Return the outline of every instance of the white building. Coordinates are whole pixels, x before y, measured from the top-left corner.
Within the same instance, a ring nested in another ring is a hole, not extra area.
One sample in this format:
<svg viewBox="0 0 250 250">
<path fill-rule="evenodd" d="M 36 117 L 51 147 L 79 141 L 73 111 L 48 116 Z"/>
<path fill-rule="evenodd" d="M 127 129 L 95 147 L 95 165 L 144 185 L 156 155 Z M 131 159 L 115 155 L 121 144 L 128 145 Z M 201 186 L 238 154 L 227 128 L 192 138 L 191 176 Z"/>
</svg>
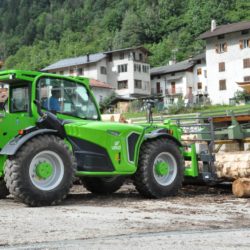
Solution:
<svg viewBox="0 0 250 250">
<path fill-rule="evenodd" d="M 102 88 L 94 87 L 93 91 L 97 98 L 102 99 L 109 95 L 112 91 L 112 89 L 115 90 L 118 95 L 124 97 L 141 97 L 149 95 L 151 91 L 150 80 L 150 67 L 147 62 L 147 58 L 149 54 L 149 51 L 143 47 L 137 47 L 133 48 L 129 48 L 95 54 L 91 54 L 75 58 L 70 58 L 61 60 L 43 69 L 43 71 L 65 75 L 73 75 L 82 76 L 97 80 L 111 87 L 104 92 Z"/>
<path fill-rule="evenodd" d="M 205 53 L 181 62 L 176 63 L 172 63 L 169 65 L 153 68 L 151 70 L 151 76 L 152 94 L 164 97 L 164 103 L 166 107 L 169 104 L 176 103 L 180 99 L 184 99 L 186 103 L 197 103 L 204 102 L 204 97 L 207 97 L 207 83 L 206 66 Z"/>
<path fill-rule="evenodd" d="M 243 90 L 239 87 L 238 83 L 250 82 L 250 22 L 248 21 L 230 24 L 226 25 L 216 26 L 216 23 L 213 19 L 211 26 L 211 30 L 200 35 L 199 38 L 206 40 L 206 54 L 208 85 L 207 91 L 213 104 L 219 103 L 222 104 L 228 104 L 231 98 L 233 98 L 234 94 L 237 90 Z"/>
</svg>

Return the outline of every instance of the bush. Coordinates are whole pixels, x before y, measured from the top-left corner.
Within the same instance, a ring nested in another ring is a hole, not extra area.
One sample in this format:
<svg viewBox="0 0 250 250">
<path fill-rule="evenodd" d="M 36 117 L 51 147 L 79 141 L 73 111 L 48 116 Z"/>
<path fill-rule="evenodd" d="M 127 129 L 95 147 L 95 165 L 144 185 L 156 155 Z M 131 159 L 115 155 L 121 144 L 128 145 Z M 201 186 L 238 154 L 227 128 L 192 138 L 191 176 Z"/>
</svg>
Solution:
<svg viewBox="0 0 250 250">
<path fill-rule="evenodd" d="M 167 112 L 170 114 L 176 114 L 181 113 L 186 110 L 189 109 L 185 107 L 184 99 L 183 101 L 180 97 L 177 102 L 178 103 L 176 103 L 169 105 L 168 109 L 167 107 Z"/>
<path fill-rule="evenodd" d="M 246 99 L 249 95 L 245 90 L 242 91 L 238 90 L 234 93 L 234 97 L 233 99 L 235 100 L 236 104 L 238 104 L 243 101 L 244 103 Z"/>
<path fill-rule="evenodd" d="M 112 92 L 109 97 L 104 98 L 104 100 L 99 103 L 100 112 L 103 113 L 112 107 L 112 102 L 115 100 L 116 96 L 115 92 Z"/>
</svg>

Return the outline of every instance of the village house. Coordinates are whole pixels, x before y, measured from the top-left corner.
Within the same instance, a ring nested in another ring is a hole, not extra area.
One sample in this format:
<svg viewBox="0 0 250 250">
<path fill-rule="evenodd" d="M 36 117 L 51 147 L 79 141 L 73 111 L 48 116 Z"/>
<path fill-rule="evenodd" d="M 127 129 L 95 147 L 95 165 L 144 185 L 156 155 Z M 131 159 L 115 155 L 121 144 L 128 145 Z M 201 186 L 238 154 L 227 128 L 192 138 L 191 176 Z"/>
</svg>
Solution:
<svg viewBox="0 0 250 250">
<path fill-rule="evenodd" d="M 203 103 L 206 101 L 208 95 L 207 92 L 207 78 L 206 65 L 205 54 L 203 53 L 187 60 L 176 63 L 172 61 L 167 65 L 160 67 L 156 67 L 151 69 L 151 74 L 152 94 L 154 95 L 163 97 L 164 101 L 164 106 L 168 106 L 170 104 L 177 103 L 179 99 L 184 99 L 186 104 Z"/>
<path fill-rule="evenodd" d="M 206 52 L 207 74 L 207 83 L 208 81 L 207 89 L 209 96 L 213 104 L 229 104 L 237 90 L 242 90 L 246 84 L 250 85 L 250 23 L 249 21 L 217 26 L 215 20 L 212 20 L 211 25 L 211 29 L 198 37 L 206 41 Z"/>
<path fill-rule="evenodd" d="M 148 50 L 140 46 L 141 47 L 129 48 L 87 55 L 74 58 L 63 59 L 43 69 L 43 71 L 65 75 L 84 76 L 93 79 L 90 84 L 93 88 L 93 91 L 99 102 L 108 96 L 113 92 L 114 90 L 119 97 L 129 98 L 149 96 L 151 92 L 150 77 L 150 67 L 147 61 L 148 55 L 150 54 Z M 99 84 L 96 84 L 98 80 Z"/>
</svg>

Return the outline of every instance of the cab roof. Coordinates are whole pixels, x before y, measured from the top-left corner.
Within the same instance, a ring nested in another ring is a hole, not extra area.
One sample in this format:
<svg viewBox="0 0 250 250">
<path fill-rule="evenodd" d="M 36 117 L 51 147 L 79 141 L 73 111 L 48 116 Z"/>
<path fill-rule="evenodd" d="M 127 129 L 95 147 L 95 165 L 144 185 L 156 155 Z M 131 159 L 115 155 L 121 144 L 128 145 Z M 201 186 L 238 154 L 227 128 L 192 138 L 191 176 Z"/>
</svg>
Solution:
<svg viewBox="0 0 250 250">
<path fill-rule="evenodd" d="M 6 83 L 11 84 L 21 80 L 33 82 L 36 77 L 41 76 L 48 76 L 61 78 L 74 80 L 83 83 L 84 81 L 84 84 L 89 86 L 89 81 L 87 78 L 81 77 L 75 77 L 59 75 L 48 73 L 36 71 L 16 70 L 7 70 L 3 71 L 0 71 L 0 83 Z"/>
</svg>

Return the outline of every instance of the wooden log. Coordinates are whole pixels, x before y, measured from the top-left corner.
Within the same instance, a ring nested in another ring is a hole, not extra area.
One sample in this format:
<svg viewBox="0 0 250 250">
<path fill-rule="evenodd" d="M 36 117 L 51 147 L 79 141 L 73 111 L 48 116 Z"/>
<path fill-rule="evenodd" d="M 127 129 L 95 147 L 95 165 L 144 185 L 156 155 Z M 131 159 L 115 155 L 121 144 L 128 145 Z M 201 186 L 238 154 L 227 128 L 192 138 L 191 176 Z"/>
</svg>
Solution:
<svg viewBox="0 0 250 250">
<path fill-rule="evenodd" d="M 236 197 L 243 198 L 250 198 L 250 178 L 239 178 L 233 182 L 232 189 L 233 193 Z"/>
<path fill-rule="evenodd" d="M 227 153 L 225 152 L 216 154 L 216 159 L 215 166 L 216 172 L 218 177 L 221 178 L 228 180 L 235 180 L 239 178 L 250 178 L 250 152 L 248 151 L 245 151 L 241 152 L 233 152 Z"/>
</svg>

